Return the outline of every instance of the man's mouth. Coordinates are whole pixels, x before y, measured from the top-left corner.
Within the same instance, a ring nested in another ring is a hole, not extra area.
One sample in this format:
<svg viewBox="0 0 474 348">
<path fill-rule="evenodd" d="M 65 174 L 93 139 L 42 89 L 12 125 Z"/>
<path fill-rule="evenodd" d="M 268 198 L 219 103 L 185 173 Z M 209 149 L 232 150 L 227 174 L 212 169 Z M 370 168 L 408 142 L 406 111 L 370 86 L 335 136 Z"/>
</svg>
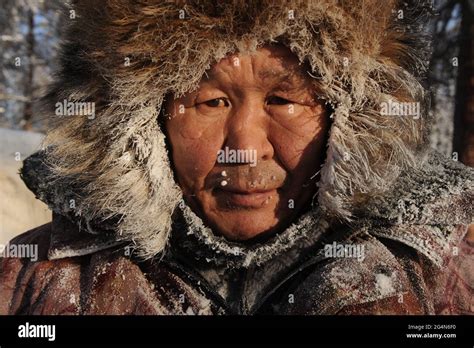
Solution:
<svg viewBox="0 0 474 348">
<path fill-rule="evenodd" d="M 277 197 L 278 193 L 277 189 L 254 189 L 250 190 L 230 189 L 220 188 L 215 190 L 215 193 L 220 200 L 225 203 L 227 207 L 255 208 L 260 208 L 264 207 Z"/>
</svg>

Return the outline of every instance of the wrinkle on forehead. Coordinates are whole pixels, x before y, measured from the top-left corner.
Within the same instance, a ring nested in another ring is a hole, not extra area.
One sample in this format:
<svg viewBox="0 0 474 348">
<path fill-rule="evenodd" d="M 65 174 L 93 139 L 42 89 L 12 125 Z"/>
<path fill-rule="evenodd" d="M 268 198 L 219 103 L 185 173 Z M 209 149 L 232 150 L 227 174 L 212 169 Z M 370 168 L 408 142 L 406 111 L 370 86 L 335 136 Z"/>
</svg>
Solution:
<svg viewBox="0 0 474 348">
<path fill-rule="evenodd" d="M 228 82 L 237 80 L 241 82 L 245 79 L 245 75 L 239 76 L 240 73 L 244 74 L 244 70 L 236 69 L 236 59 L 239 59 L 238 63 L 240 67 L 248 63 L 252 73 L 250 75 L 253 81 L 258 81 L 264 84 L 278 84 L 283 89 L 292 89 L 296 87 L 302 87 L 308 84 L 311 80 L 306 73 L 306 65 L 300 63 L 297 57 L 290 50 L 283 46 L 266 46 L 261 48 L 255 53 L 238 53 L 227 56 L 211 67 L 202 78 L 201 83 L 211 83 L 215 81 Z"/>
</svg>

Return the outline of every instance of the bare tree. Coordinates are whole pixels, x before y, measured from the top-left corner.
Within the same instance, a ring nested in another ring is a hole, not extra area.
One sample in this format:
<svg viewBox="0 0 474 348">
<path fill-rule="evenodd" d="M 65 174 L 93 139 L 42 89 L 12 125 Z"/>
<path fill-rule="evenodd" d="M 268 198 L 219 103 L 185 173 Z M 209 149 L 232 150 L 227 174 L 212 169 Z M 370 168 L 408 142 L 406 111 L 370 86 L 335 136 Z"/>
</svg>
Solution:
<svg viewBox="0 0 474 348">
<path fill-rule="evenodd" d="M 50 81 L 51 74 L 55 67 L 57 50 L 61 29 L 59 23 L 60 17 L 60 11 L 64 6 L 66 0 L 3 0 L 0 9 L 0 50 L 2 54 L 0 65 L 0 127 L 42 130 L 46 128 L 45 120 L 36 117 L 36 101 Z"/>
<path fill-rule="evenodd" d="M 435 3 L 439 13 L 433 24 L 434 36 L 434 50 L 430 66 L 429 83 L 433 90 L 432 106 L 435 122 L 432 137 L 432 146 L 450 156 L 456 157 L 465 164 L 474 166 L 473 108 L 474 88 L 473 62 L 474 36 L 473 20 L 474 12 L 474 0 L 437 0 Z"/>
<path fill-rule="evenodd" d="M 458 43 L 459 45 L 459 62 L 456 89 L 456 104 L 454 116 L 454 126 L 453 147 L 454 151 L 458 152 L 460 160 L 467 165 L 474 166 L 474 17 L 474 0 L 459 0 L 461 17 L 460 30 Z"/>
<path fill-rule="evenodd" d="M 24 130 L 31 130 L 32 127 L 33 109 L 32 105 L 33 101 L 33 88 L 35 49 L 35 37 L 34 33 L 35 25 L 34 17 L 35 15 L 33 9 L 29 8 L 27 11 L 27 20 L 28 32 L 26 36 L 26 56 L 28 60 L 28 64 L 26 68 L 26 72 L 25 77 L 26 78 L 25 85 L 24 95 L 27 101 L 25 102 L 23 119 L 22 121 Z"/>
</svg>

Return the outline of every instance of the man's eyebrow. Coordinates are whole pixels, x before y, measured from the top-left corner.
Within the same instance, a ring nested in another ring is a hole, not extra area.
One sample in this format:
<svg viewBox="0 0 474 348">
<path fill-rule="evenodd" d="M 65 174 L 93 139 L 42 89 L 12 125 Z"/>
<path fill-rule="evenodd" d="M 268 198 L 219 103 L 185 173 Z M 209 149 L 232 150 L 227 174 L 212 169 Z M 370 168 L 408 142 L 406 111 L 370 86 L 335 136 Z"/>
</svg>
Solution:
<svg viewBox="0 0 474 348">
<path fill-rule="evenodd" d="M 263 81 L 266 79 L 270 79 L 276 82 L 279 89 L 288 91 L 301 88 L 305 86 L 306 82 L 303 74 L 298 71 L 277 70 L 273 69 L 266 69 L 259 72 L 258 75 Z"/>
<path fill-rule="evenodd" d="M 295 73 L 291 73 L 287 71 L 270 69 L 267 69 L 259 71 L 258 75 L 260 79 L 264 80 L 269 79 L 277 79 L 281 81 L 288 81 L 293 77 L 291 76 L 295 76 Z"/>
</svg>

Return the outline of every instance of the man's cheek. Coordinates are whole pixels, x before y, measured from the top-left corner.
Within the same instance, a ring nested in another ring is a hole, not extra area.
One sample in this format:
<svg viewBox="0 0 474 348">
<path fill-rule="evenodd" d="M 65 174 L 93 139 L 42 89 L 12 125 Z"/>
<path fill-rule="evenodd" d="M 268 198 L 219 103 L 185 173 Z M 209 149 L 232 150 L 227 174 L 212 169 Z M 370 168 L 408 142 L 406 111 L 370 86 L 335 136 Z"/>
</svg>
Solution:
<svg viewBox="0 0 474 348">
<path fill-rule="evenodd" d="M 291 171 L 297 168 L 305 151 L 308 145 L 311 141 L 311 138 L 294 134 L 288 134 L 288 132 L 282 132 L 275 135 L 273 142 L 277 157 L 283 166 L 286 170 Z"/>
<path fill-rule="evenodd" d="M 185 119 L 186 116 L 181 116 L 179 121 L 174 124 L 176 130 L 174 133 L 179 135 L 181 139 L 180 141 L 189 142 L 193 142 L 198 141 L 202 138 L 204 130 L 202 126 L 194 120 L 194 117 L 190 117 Z"/>
<path fill-rule="evenodd" d="M 207 147 L 205 142 L 199 141 L 183 141 L 179 147 L 179 151 L 174 151 L 175 156 L 175 161 L 181 165 L 178 166 L 179 175 L 188 178 L 188 181 L 203 181 L 204 179 L 214 166 L 217 156 L 217 150 L 214 151 L 212 147 Z"/>
</svg>

